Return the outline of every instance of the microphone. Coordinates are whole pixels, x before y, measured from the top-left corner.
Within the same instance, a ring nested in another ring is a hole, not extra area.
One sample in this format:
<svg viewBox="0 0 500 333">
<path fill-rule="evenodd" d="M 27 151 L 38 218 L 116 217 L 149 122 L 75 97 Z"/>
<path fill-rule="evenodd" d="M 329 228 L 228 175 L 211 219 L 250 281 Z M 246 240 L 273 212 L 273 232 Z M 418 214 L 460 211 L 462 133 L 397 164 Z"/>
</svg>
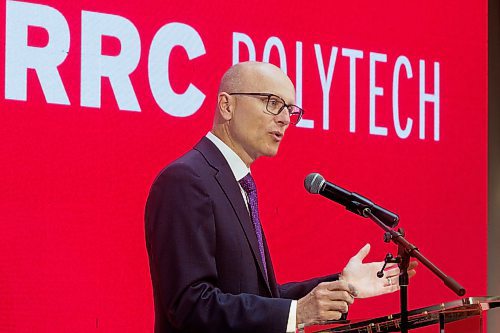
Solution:
<svg viewBox="0 0 500 333">
<path fill-rule="evenodd" d="M 318 173 L 312 173 L 307 175 L 304 181 L 304 185 L 307 191 L 313 194 L 319 194 L 346 207 L 346 209 L 359 215 L 364 217 L 368 217 L 366 209 L 370 209 L 371 212 L 388 227 L 393 228 L 399 223 L 399 216 L 377 205 L 368 199 L 356 193 L 348 191 L 340 187 L 325 180 L 323 176 Z"/>
</svg>

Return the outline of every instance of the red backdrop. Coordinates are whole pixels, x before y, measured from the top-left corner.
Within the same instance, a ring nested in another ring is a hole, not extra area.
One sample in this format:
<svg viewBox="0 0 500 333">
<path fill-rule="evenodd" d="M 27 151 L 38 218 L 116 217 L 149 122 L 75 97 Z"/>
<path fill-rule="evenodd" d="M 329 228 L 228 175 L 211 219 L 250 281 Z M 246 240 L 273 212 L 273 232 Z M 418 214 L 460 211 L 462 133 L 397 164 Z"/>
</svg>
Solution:
<svg viewBox="0 0 500 333">
<path fill-rule="evenodd" d="M 408 239 L 444 271 L 466 287 L 469 297 L 486 293 L 487 215 L 487 2 L 426 1 L 414 2 L 339 2 L 321 1 L 298 4 L 282 1 L 257 1 L 252 3 L 183 1 L 179 2 L 68 1 L 49 0 L 29 2 L 5 1 L 1 10 L 0 92 L 0 176 L 0 332 L 152 332 L 153 314 L 152 294 L 143 229 L 143 211 L 150 185 L 161 168 L 195 144 L 210 129 L 219 78 L 233 62 L 251 59 L 266 60 L 282 66 L 297 85 L 297 99 L 307 112 L 300 127 L 289 129 L 277 157 L 258 160 L 252 169 L 259 187 L 261 214 L 279 281 L 284 282 L 338 271 L 367 241 L 373 245 L 368 261 L 380 260 L 396 247 L 382 242 L 382 231 L 370 221 L 354 215 L 322 197 L 306 193 L 302 181 L 309 172 L 320 172 L 330 181 L 364 195 L 400 215 Z M 458 298 L 422 265 L 410 285 L 410 309 Z M 367 300 L 357 300 L 350 310 L 352 318 L 376 316 L 398 311 L 398 293 Z"/>
</svg>

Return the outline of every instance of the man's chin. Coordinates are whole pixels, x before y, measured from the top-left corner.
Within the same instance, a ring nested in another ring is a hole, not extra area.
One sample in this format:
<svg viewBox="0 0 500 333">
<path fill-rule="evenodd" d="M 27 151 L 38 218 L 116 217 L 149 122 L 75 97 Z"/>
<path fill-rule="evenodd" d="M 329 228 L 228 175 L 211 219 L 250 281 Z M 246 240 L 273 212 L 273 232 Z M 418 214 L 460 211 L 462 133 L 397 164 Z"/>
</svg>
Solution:
<svg viewBox="0 0 500 333">
<path fill-rule="evenodd" d="M 277 148 L 270 148 L 264 155 L 264 156 L 269 157 L 273 157 L 277 155 L 279 146 L 275 147 Z"/>
<path fill-rule="evenodd" d="M 272 144 L 268 144 L 267 146 L 260 150 L 256 158 L 261 156 L 268 157 L 273 157 L 277 155 L 279 147 L 279 143 L 275 143 L 273 142 Z"/>
</svg>

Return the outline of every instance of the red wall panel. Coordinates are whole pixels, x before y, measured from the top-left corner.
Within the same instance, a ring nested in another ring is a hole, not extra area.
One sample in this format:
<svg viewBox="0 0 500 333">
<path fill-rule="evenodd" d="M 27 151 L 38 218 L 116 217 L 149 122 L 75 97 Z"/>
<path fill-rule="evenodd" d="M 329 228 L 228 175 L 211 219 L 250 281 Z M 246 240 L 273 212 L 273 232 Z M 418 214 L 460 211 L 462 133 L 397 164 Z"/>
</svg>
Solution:
<svg viewBox="0 0 500 333">
<path fill-rule="evenodd" d="M 69 2 L 50 0 L 31 2 L 6 1 L 1 10 L 0 92 L 0 223 L 0 331 L 5 332 L 152 332 L 153 315 L 152 296 L 143 228 L 143 212 L 148 190 L 159 169 L 191 147 L 210 129 L 219 78 L 234 61 L 251 59 L 255 47 L 255 59 L 281 64 L 297 86 L 297 98 L 307 112 L 302 126 L 288 130 L 277 157 L 259 159 L 252 168 L 260 191 L 261 214 L 279 280 L 285 282 L 338 271 L 367 241 L 373 245 L 368 260 L 382 260 L 386 252 L 397 252 L 394 246 L 383 243 L 381 229 L 321 197 L 308 194 L 301 185 L 308 172 L 321 172 L 328 180 L 366 196 L 400 215 L 408 239 L 449 275 L 465 286 L 469 296 L 486 294 L 487 206 L 487 1 L 458 3 L 450 1 L 332 3 L 325 1 L 303 4 L 284 2 L 156 2 L 83 1 Z M 422 265 L 410 286 L 410 309 L 458 298 Z M 369 317 L 398 311 L 397 293 L 367 300 L 357 300 L 351 309 L 351 317 Z M 139 53 L 138 61 L 126 73 L 120 55 Z M 411 118 L 411 128 L 406 135 L 398 134 L 394 120 L 396 100 L 401 131 Z M 197 99 L 181 100 L 190 85 L 201 93 Z M 169 78 L 156 87 L 148 68 Z M 109 23 L 105 32 L 90 16 Z M 101 67 L 84 67 L 85 61 L 96 61 Z M 89 93 L 101 104 L 89 107 Z M 421 101 L 425 101 L 425 119 L 421 121 Z M 236 41 L 246 36 L 253 42 L 244 44 Z M 199 54 L 190 59 L 188 49 L 197 50 Z M 135 101 L 140 110 L 126 110 Z M 109 77 L 95 73 L 114 70 Z M 172 91 L 172 100 L 160 101 Z M 98 79 L 82 83 L 88 76 Z M 63 59 L 57 66 L 49 61 Z M 90 37 L 101 36 L 95 44 Z"/>
</svg>

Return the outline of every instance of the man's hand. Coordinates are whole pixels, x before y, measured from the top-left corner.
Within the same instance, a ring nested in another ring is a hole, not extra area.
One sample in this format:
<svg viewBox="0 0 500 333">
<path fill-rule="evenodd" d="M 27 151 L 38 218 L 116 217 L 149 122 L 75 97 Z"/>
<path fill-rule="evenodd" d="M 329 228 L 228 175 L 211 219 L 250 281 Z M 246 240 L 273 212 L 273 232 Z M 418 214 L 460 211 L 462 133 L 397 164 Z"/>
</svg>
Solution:
<svg viewBox="0 0 500 333">
<path fill-rule="evenodd" d="M 353 286 L 356 290 L 358 292 L 357 297 L 362 298 L 366 298 L 393 292 L 399 289 L 399 275 L 400 271 L 396 264 L 389 264 L 387 265 L 382 278 L 378 278 L 376 274 L 383 267 L 384 261 L 368 263 L 363 263 L 363 259 L 367 256 L 370 250 L 370 244 L 366 244 L 356 255 L 351 258 L 342 272 L 342 280 L 344 280 Z M 416 260 L 409 263 L 408 275 L 411 279 L 416 273 L 415 268 L 417 265 Z"/>
<path fill-rule="evenodd" d="M 329 320 L 336 320 L 340 319 L 342 314 L 348 312 L 348 306 L 354 302 L 354 298 L 353 295 L 355 292 L 352 287 L 345 281 L 335 281 L 331 282 L 324 282 L 319 284 L 308 294 L 304 297 L 298 300 L 297 307 L 297 324 L 306 324 L 317 323 Z"/>
</svg>

